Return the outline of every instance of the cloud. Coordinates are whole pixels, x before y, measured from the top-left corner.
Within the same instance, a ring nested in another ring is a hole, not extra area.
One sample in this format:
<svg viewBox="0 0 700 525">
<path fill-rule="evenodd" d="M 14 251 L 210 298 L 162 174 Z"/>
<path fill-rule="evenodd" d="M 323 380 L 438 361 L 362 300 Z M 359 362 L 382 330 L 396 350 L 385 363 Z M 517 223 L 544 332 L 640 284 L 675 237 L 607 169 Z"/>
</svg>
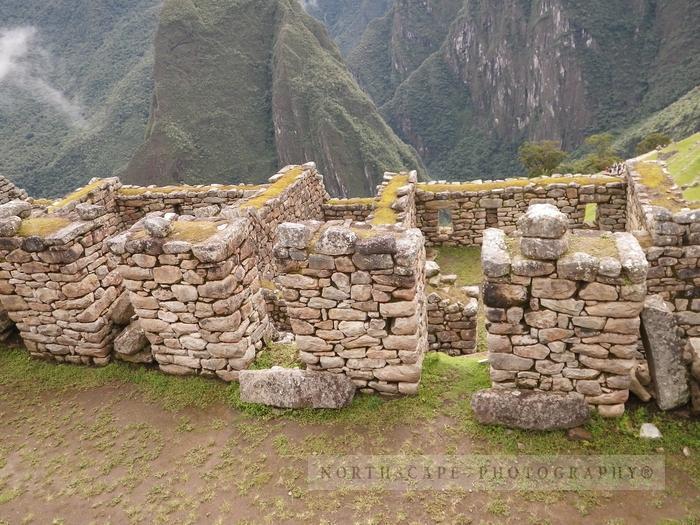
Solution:
<svg viewBox="0 0 700 525">
<path fill-rule="evenodd" d="M 49 105 L 64 116 L 71 125 L 82 128 L 86 127 L 87 123 L 82 108 L 71 100 L 60 90 L 51 85 L 43 76 L 45 71 L 51 67 L 49 54 L 37 42 L 37 28 L 31 27 L 18 27 L 7 29 L 0 29 L 0 84 L 6 84 L 25 92 L 39 103 Z"/>
</svg>

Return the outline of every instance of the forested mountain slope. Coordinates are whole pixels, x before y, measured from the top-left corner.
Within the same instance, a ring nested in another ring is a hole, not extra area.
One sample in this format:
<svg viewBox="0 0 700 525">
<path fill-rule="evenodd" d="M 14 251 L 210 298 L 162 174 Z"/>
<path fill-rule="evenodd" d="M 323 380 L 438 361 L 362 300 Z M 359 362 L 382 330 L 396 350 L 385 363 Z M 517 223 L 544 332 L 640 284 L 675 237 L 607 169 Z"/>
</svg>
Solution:
<svg viewBox="0 0 700 525">
<path fill-rule="evenodd" d="M 295 0 L 240 0 L 223 4 L 216 0 L 166 0 L 155 40 L 155 89 L 147 139 L 123 174 L 124 180 L 135 182 L 261 182 L 281 164 L 315 160 L 327 179 L 327 186 L 335 195 L 371 195 L 384 170 L 420 167 L 420 162 L 412 149 L 401 142 L 383 120 L 374 105 L 350 75 L 336 47 L 321 24 L 306 14 Z"/>
<path fill-rule="evenodd" d="M 382 113 L 402 139 L 416 147 L 434 178 L 497 177 L 519 173 L 516 148 L 525 140 L 556 139 L 568 150 L 576 150 L 587 135 L 605 130 L 619 133 L 618 143 L 628 154 L 647 129 L 658 128 L 677 138 L 700 129 L 700 115 L 695 88 L 700 84 L 700 4 L 698 0 L 489 0 L 394 0 L 388 12 L 370 22 L 359 43 L 347 52 L 348 63 L 359 82 L 381 108 Z M 328 0 L 337 12 L 353 11 L 347 6 L 361 7 L 359 0 Z M 330 31 L 343 24 L 337 21 Z"/>
</svg>

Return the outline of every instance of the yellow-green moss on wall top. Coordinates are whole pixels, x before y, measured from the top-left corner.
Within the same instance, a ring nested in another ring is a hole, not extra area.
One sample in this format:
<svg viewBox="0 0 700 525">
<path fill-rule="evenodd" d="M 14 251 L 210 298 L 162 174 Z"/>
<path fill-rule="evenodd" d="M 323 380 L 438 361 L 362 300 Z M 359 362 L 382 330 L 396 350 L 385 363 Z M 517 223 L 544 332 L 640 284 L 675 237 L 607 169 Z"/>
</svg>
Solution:
<svg viewBox="0 0 700 525">
<path fill-rule="evenodd" d="M 489 181 L 480 183 L 476 182 L 466 182 L 458 184 L 419 183 L 416 187 L 420 190 L 433 193 L 448 192 L 477 192 L 514 187 L 539 186 L 545 186 L 553 184 L 569 184 L 573 183 L 581 185 L 601 185 L 624 182 L 622 178 L 613 176 L 603 175 L 592 175 L 594 176 L 548 177 L 541 177 L 529 179 L 509 179 L 502 181 Z"/>
<path fill-rule="evenodd" d="M 23 220 L 19 229 L 16 235 L 23 237 L 28 237 L 32 236 L 45 237 L 57 232 L 71 223 L 69 219 L 62 217 L 36 217 Z"/>
<path fill-rule="evenodd" d="M 408 184 L 409 177 L 408 174 L 400 174 L 393 177 L 384 188 L 380 198 L 377 200 L 377 204 L 373 219 L 371 224 L 378 225 L 392 225 L 397 223 L 397 215 L 396 211 L 392 209 L 392 205 L 396 201 L 398 189 Z"/>
<path fill-rule="evenodd" d="M 101 187 L 104 183 L 103 179 L 99 179 L 73 192 L 62 199 L 54 203 L 49 208 L 50 212 L 56 211 L 74 202 L 78 201 L 87 195 L 92 191 L 96 190 Z"/>
<path fill-rule="evenodd" d="M 285 173 L 279 179 L 267 187 L 267 189 L 261 194 L 249 200 L 241 205 L 241 208 L 254 208 L 259 209 L 267 203 L 281 194 L 292 184 L 294 183 L 299 176 L 303 174 L 306 170 L 303 166 L 296 166 Z"/>
<path fill-rule="evenodd" d="M 193 243 L 201 242 L 215 235 L 217 231 L 217 225 L 222 223 L 217 223 L 205 221 L 177 221 L 173 223 L 173 229 L 169 237 L 170 239 L 190 242 Z"/>
<path fill-rule="evenodd" d="M 350 205 L 372 205 L 376 203 L 377 199 L 373 197 L 360 197 L 358 198 L 353 198 L 341 199 L 337 198 L 329 199 L 325 204 L 333 206 Z"/>
</svg>

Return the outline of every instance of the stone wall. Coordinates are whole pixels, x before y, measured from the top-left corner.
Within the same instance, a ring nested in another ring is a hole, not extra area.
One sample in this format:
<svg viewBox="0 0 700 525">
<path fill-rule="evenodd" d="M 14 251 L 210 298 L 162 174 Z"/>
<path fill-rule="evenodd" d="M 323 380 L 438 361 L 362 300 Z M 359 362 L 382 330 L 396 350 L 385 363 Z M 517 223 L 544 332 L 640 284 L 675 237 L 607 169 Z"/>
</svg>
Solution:
<svg viewBox="0 0 700 525">
<path fill-rule="evenodd" d="M 474 353 L 476 349 L 477 333 L 477 327 L 478 299 L 468 297 L 456 291 L 445 293 L 434 291 L 427 295 L 427 313 L 429 350 L 441 352 L 451 355 L 464 355 Z"/>
<path fill-rule="evenodd" d="M 15 200 L 24 200 L 28 198 L 28 195 L 26 191 L 14 185 L 10 180 L 5 177 L 0 175 L 0 205 L 10 201 Z"/>
<path fill-rule="evenodd" d="M 323 220 L 323 204 L 328 198 L 323 181 L 323 176 L 319 174 L 314 163 L 308 163 L 301 166 L 287 166 L 270 179 L 271 184 L 263 192 L 236 205 L 223 209 L 222 216 L 229 218 L 242 217 L 248 219 L 252 224 L 258 262 L 261 275 L 265 280 L 271 280 L 276 273 L 274 265 L 273 247 L 276 240 L 277 228 L 281 223 L 308 220 Z"/>
<path fill-rule="evenodd" d="M 630 228 L 640 239 L 650 265 L 647 284 L 650 293 L 659 294 L 669 303 L 675 312 L 677 322 L 687 336 L 700 338 L 700 209 L 696 203 L 692 204 L 685 201 L 661 163 L 648 162 L 639 159 L 628 162 L 628 207 L 630 215 Z M 644 184 L 644 179 L 638 170 L 639 164 L 646 164 L 645 169 L 655 169 L 654 174 L 665 179 L 660 188 L 652 188 Z"/>
<path fill-rule="evenodd" d="M 0 302 L 16 325 L 25 344 L 32 356 L 64 362 L 103 365 L 109 361 L 114 336 L 112 312 L 120 303 L 119 299 L 122 290 L 121 277 L 109 269 L 102 248 L 102 241 L 117 230 L 114 214 L 108 213 L 105 207 L 83 203 L 73 206 L 73 211 L 64 215 L 48 215 L 30 218 L 31 206 L 21 207 L 15 201 L 2 206 L 0 249 Z"/>
<path fill-rule="evenodd" d="M 357 222 L 365 222 L 375 207 L 376 199 L 371 198 L 367 199 L 331 199 L 323 204 L 324 221 L 339 220 L 344 220 L 348 219 Z"/>
<path fill-rule="evenodd" d="M 152 353 L 162 371 L 178 375 L 195 374 L 218 377 L 228 381 L 237 379 L 238 372 L 250 364 L 272 330 L 261 291 L 255 251 L 254 228 L 246 219 L 222 220 L 216 218 L 193 221 L 167 216 L 163 217 L 150 217 L 138 222 L 128 231 L 110 239 L 107 243 L 113 255 L 111 264 L 123 278 L 140 325 L 150 343 Z"/>
<path fill-rule="evenodd" d="M 626 184 L 623 178 L 605 175 L 585 176 L 554 176 L 549 178 L 527 179 L 513 179 L 480 183 L 423 183 L 417 185 L 416 201 L 417 225 L 425 235 L 428 246 L 451 245 L 481 245 L 484 230 L 488 228 L 499 228 L 509 233 L 515 230 L 517 221 L 526 211 L 530 204 L 547 203 L 554 205 L 569 218 L 569 228 L 583 228 L 586 206 L 591 203 L 597 204 L 596 228 L 608 231 L 624 231 L 626 220 Z"/>
<path fill-rule="evenodd" d="M 232 205 L 245 198 L 259 193 L 264 190 L 267 186 L 247 185 L 228 186 L 220 185 L 203 186 L 144 187 L 124 186 L 117 193 L 116 197 L 120 215 L 126 225 L 131 225 L 151 212 L 172 212 L 182 215 L 190 215 L 204 217 L 210 217 L 218 215 L 223 207 Z"/>
<path fill-rule="evenodd" d="M 495 387 L 557 391 L 577 391 L 604 416 L 620 416 L 629 394 L 631 375 L 643 357 L 638 351 L 640 335 L 640 316 L 646 294 L 646 276 L 648 264 L 636 239 L 629 233 L 568 232 L 568 218 L 551 205 L 533 205 L 518 222 L 519 231 L 508 239 L 502 230 L 486 229 L 482 251 L 482 261 L 486 280 L 483 293 L 486 310 L 491 377 Z"/>
<path fill-rule="evenodd" d="M 275 251 L 279 274 L 276 281 L 282 288 L 291 327 L 303 360 L 311 370 L 324 370 L 349 376 L 361 391 L 391 394 L 412 394 L 417 391 L 427 342 L 424 265 L 425 257 L 423 237 L 418 230 L 394 226 L 371 227 L 366 224 L 353 224 L 348 220 L 327 223 L 309 222 L 299 224 L 287 223 L 280 226 Z"/>
</svg>

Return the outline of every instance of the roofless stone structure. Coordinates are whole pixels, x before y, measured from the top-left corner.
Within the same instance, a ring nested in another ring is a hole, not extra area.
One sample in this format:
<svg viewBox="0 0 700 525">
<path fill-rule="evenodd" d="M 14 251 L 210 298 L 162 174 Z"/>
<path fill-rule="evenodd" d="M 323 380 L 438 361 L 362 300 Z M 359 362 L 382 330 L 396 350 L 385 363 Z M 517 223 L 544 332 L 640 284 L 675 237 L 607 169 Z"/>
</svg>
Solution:
<svg viewBox="0 0 700 525">
<path fill-rule="evenodd" d="M 281 331 L 290 331 L 309 371 L 346 376 L 358 390 L 397 396 L 418 391 L 425 352 L 471 353 L 476 347 L 476 320 L 481 296 L 485 307 L 492 378 L 495 388 L 575 393 L 605 415 L 620 415 L 629 394 L 663 398 L 664 409 L 684 402 L 657 391 L 669 382 L 665 374 L 688 378 L 687 396 L 700 411 L 700 269 L 700 209 L 673 194 L 665 208 L 658 195 L 649 195 L 632 161 L 623 175 L 565 176 L 464 183 L 419 182 L 414 173 L 387 174 L 374 199 L 330 199 L 314 163 L 285 167 L 265 184 L 150 187 L 123 186 L 117 178 L 96 179 L 57 202 L 34 201 L 8 182 L 0 191 L 0 303 L 33 357 L 86 365 L 103 365 L 114 359 L 157 365 L 165 373 L 202 375 L 232 382 Z M 433 263 L 426 265 L 426 247 L 483 245 L 484 288 L 442 294 L 430 290 L 427 281 L 437 279 Z M 653 337 L 641 337 L 646 295 L 658 294 L 659 300 L 646 303 L 671 319 L 682 348 L 670 349 Z M 304 376 L 286 376 L 283 383 L 297 386 Z M 257 385 L 274 384 L 275 373 Z M 331 384 L 319 377 L 316 384 Z"/>
</svg>

